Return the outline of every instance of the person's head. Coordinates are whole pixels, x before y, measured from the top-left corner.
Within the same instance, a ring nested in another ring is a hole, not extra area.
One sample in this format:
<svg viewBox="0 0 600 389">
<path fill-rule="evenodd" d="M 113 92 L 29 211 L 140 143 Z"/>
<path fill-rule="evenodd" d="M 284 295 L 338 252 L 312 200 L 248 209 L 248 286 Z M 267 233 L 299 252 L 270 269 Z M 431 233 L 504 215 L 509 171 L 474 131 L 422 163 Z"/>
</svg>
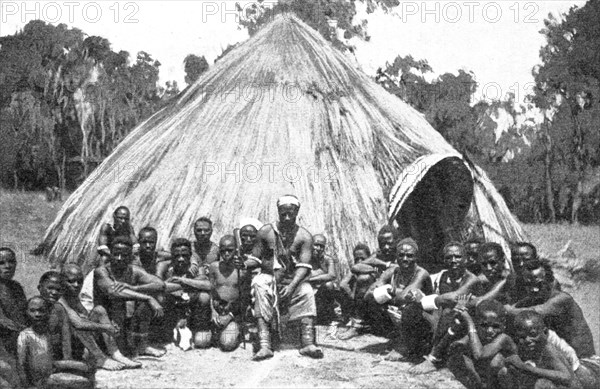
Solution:
<svg viewBox="0 0 600 389">
<path fill-rule="evenodd" d="M 296 223 L 296 219 L 300 208 L 300 203 L 297 197 L 293 195 L 286 195 L 279 198 L 277 202 L 277 207 L 279 218 L 279 222 L 281 226 L 285 228 L 289 228 L 293 227 Z"/>
<path fill-rule="evenodd" d="M 506 317 L 507 313 L 503 305 L 496 300 L 485 300 L 479 303 L 476 308 L 476 323 L 478 335 L 483 344 L 488 344 L 505 331 Z"/>
<path fill-rule="evenodd" d="M 240 230 L 240 237 L 243 251 L 250 251 L 255 246 L 257 239 L 258 230 L 254 226 L 249 224 L 244 226 Z"/>
<path fill-rule="evenodd" d="M 484 243 L 485 243 L 483 239 L 479 238 L 468 239 L 464 244 L 466 259 L 466 264 L 467 268 L 471 271 L 478 272 L 480 268 L 478 257 L 479 247 Z"/>
<path fill-rule="evenodd" d="M 327 240 L 325 236 L 321 234 L 317 234 L 313 236 L 313 252 L 312 250 L 313 257 L 318 258 L 323 258 L 323 257 L 325 253 L 325 249 L 327 242 Z"/>
<path fill-rule="evenodd" d="M 130 212 L 128 208 L 124 206 L 118 206 L 113 213 L 113 226 L 115 230 L 122 231 L 127 230 L 130 222 Z"/>
<path fill-rule="evenodd" d="M 109 262 L 111 267 L 115 269 L 124 269 L 130 264 L 133 259 L 132 246 L 133 246 L 131 240 L 127 237 L 122 236 L 118 236 L 113 239 L 112 244 L 110 249 L 111 255 Z"/>
<path fill-rule="evenodd" d="M 199 244 L 208 244 L 212 235 L 213 229 L 212 230 L 213 225 L 211 220 L 207 217 L 199 217 L 194 224 L 194 233 L 196 240 Z"/>
<path fill-rule="evenodd" d="M 390 225 L 384 225 L 379 231 L 377 238 L 378 240 L 379 250 L 381 254 L 385 260 L 391 261 L 395 260 L 396 248 L 396 244 L 398 237 L 398 231 L 394 226 Z"/>
<path fill-rule="evenodd" d="M 171 244 L 170 251 L 171 249 L 171 262 L 177 274 L 183 274 L 188 271 L 191 263 L 192 249 L 191 243 L 188 239 L 182 238 L 176 238 Z"/>
<path fill-rule="evenodd" d="M 411 238 L 406 238 L 397 243 L 396 250 L 396 259 L 397 263 L 400 267 L 403 272 L 411 272 L 415 270 L 418 253 L 418 246 L 416 242 Z"/>
<path fill-rule="evenodd" d="M 457 242 L 451 242 L 446 244 L 443 248 L 443 259 L 446 266 L 449 272 L 453 274 L 454 277 L 458 277 L 462 275 L 466 268 L 466 264 L 465 251 L 464 247 L 461 243 Z"/>
<path fill-rule="evenodd" d="M 44 327 L 48 324 L 49 316 L 49 309 L 48 305 L 43 297 L 39 296 L 34 296 L 28 300 L 27 305 L 27 309 L 26 313 L 29 319 L 33 326 L 39 328 Z"/>
<path fill-rule="evenodd" d="M 526 262 L 523 275 L 524 285 L 528 296 L 545 301 L 550 297 L 554 281 L 554 277 L 551 267 L 537 259 Z"/>
<path fill-rule="evenodd" d="M 541 315 L 533 310 L 527 310 L 517 314 L 514 319 L 514 340 L 517 345 L 519 357 L 524 360 L 535 360 L 539 357 L 547 342 L 547 338 L 548 330 Z"/>
<path fill-rule="evenodd" d="M 139 251 L 139 255 L 142 257 L 149 257 L 154 255 L 156 249 L 158 237 L 157 231 L 154 227 L 146 226 L 140 230 L 138 235 Z"/>
<path fill-rule="evenodd" d="M 231 235 L 226 235 L 221 238 L 219 243 L 219 247 L 220 259 L 227 262 L 232 260 L 235 254 L 236 246 L 235 238 Z"/>
<path fill-rule="evenodd" d="M 68 263 L 63 266 L 61 274 L 63 279 L 64 289 L 64 293 L 69 296 L 78 296 L 82 289 L 84 280 L 84 276 L 81 267 L 76 264 L 72 263 Z"/>
<path fill-rule="evenodd" d="M 371 252 L 369 248 L 366 244 L 362 243 L 359 243 L 354 247 L 353 252 L 353 259 L 355 264 L 361 261 L 370 257 L 371 256 Z"/>
<path fill-rule="evenodd" d="M 59 272 L 55 271 L 48 271 L 42 275 L 39 281 L 38 290 L 43 299 L 51 303 L 56 303 L 62 296 L 64 292 L 63 285 L 63 280 L 62 276 Z"/>
<path fill-rule="evenodd" d="M 2 247 L 0 250 L 0 280 L 10 280 L 14 277 L 16 269 L 17 261 L 15 252 L 11 249 L 7 247 Z"/>
<path fill-rule="evenodd" d="M 512 245 L 511 250 L 511 259 L 516 273 L 522 274 L 525 268 L 525 264 L 529 261 L 537 259 L 537 251 L 536 247 L 532 244 L 528 242 L 517 242 Z"/>
<path fill-rule="evenodd" d="M 489 281 L 494 282 L 498 280 L 501 276 L 505 259 L 505 255 L 501 246 L 497 243 L 492 242 L 488 242 L 481 245 L 479 249 L 479 264 L 481 265 L 481 269 L 483 273 Z"/>
</svg>

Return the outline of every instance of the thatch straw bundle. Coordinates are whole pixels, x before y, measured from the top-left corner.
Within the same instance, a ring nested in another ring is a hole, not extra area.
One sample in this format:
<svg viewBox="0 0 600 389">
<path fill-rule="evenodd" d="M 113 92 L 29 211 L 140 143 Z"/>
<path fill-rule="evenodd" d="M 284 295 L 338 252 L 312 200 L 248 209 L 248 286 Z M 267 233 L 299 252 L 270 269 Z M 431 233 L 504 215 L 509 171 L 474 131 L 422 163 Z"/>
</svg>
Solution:
<svg viewBox="0 0 600 389">
<path fill-rule="evenodd" d="M 377 229 L 387 221 L 387 191 L 395 182 L 403 168 L 420 156 L 433 153 L 456 153 L 419 113 L 381 88 L 313 30 L 294 16 L 281 15 L 253 37 L 226 55 L 172 104 L 137 127 L 70 197 L 47 232 L 44 241 L 53 264 L 88 261 L 94 255 L 100 224 L 110 221 L 113 210 L 120 205 L 129 206 L 136 230 L 148 224 L 159 230 L 159 244 L 166 247 L 173 237 L 192 237 L 192 223 L 200 216 L 209 215 L 214 221 L 214 240 L 233 229 L 242 217 L 255 217 L 264 222 L 277 220 L 275 201 L 281 194 L 294 193 L 302 203 L 298 223 L 313 233 L 325 232 L 330 242 L 330 251 L 344 263 L 354 245 L 361 240 L 373 245 Z"/>
</svg>

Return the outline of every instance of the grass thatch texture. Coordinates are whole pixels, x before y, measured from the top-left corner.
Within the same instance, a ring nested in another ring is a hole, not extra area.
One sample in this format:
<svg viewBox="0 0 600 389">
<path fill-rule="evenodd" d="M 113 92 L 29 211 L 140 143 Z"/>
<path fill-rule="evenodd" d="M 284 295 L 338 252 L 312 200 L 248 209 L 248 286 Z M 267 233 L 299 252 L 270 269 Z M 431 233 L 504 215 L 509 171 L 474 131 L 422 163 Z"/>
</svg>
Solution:
<svg viewBox="0 0 600 389">
<path fill-rule="evenodd" d="M 299 222 L 313 233 L 325 232 L 332 244 L 334 253 L 344 263 L 356 241 L 366 241 L 373 244 L 376 231 L 386 220 L 386 189 L 391 187 L 402 169 L 420 155 L 430 152 L 455 152 L 420 114 L 384 90 L 356 68 L 349 59 L 329 45 L 319 34 L 294 17 L 284 14 L 249 40 L 230 52 L 183 94 L 176 103 L 155 115 L 132 132 L 68 200 L 45 236 L 50 259 L 56 263 L 86 261 L 94 254 L 100 224 L 111 220 L 111 212 L 120 204 L 130 207 L 135 228 L 151 225 L 158 229 L 160 245 L 166 246 L 173 237 L 190 237 L 192 223 L 199 216 L 208 215 L 213 218 L 216 239 L 236 226 L 241 217 L 255 217 L 264 222 L 276 220 L 276 199 L 287 192 L 297 195 L 302 203 Z"/>
</svg>

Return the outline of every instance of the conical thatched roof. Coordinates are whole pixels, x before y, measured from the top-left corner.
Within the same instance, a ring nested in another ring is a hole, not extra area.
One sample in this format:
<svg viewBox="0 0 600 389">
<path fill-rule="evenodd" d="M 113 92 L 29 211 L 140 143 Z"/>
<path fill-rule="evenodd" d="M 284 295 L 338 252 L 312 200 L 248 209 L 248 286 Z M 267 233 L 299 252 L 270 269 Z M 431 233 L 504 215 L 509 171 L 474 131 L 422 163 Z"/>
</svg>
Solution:
<svg viewBox="0 0 600 389">
<path fill-rule="evenodd" d="M 243 217 L 255 217 L 264 222 L 277 220 L 275 201 L 282 194 L 293 193 L 302 201 L 299 223 L 313 233 L 326 232 L 334 253 L 343 260 L 357 241 L 374 242 L 377 229 L 387 221 L 387 193 L 404 168 L 420 156 L 436 153 L 457 155 L 455 150 L 411 107 L 385 91 L 336 50 L 315 31 L 293 16 L 283 14 L 253 37 L 226 55 L 172 104 L 137 127 L 70 197 L 47 232 L 44 240 L 52 263 L 81 262 L 94 256 L 100 223 L 111 221 L 113 210 L 120 205 L 129 206 L 136 231 L 149 224 L 159 230 L 159 244 L 166 248 L 173 237 L 192 237 L 191 225 L 199 216 L 208 215 L 214 220 L 214 240 L 231 231 Z"/>
</svg>

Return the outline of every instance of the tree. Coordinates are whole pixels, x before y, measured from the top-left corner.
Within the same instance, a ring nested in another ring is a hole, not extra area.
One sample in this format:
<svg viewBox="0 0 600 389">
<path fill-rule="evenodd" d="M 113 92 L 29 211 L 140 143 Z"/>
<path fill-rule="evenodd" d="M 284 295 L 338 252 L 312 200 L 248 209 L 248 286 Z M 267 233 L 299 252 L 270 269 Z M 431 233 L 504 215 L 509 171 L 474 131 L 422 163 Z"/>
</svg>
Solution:
<svg viewBox="0 0 600 389">
<path fill-rule="evenodd" d="M 597 132 L 600 127 L 600 29 L 598 22 L 600 18 L 600 0 L 591 0 L 581 8 L 573 7 L 559 19 L 550 15 L 544 22 L 546 27 L 541 31 L 545 36 L 547 42 L 540 52 L 542 64 L 534 69 L 534 73 L 536 85 L 533 98 L 534 103 L 546 112 L 546 120 L 544 130 L 545 138 L 546 196 L 552 220 L 556 220 L 554 205 L 556 189 L 554 183 L 564 181 L 572 196 L 572 207 L 570 220 L 576 224 L 578 220 L 578 204 L 581 204 L 588 172 L 600 164 L 600 137 Z M 568 171 L 567 177 L 557 177 L 556 171 Z"/>
<path fill-rule="evenodd" d="M 200 57 L 196 55 L 192 54 L 188 54 L 184 60 L 184 69 L 186 74 L 185 78 L 185 82 L 189 85 L 193 84 L 204 72 L 208 70 L 209 66 L 207 61 L 204 56 Z"/>
</svg>

